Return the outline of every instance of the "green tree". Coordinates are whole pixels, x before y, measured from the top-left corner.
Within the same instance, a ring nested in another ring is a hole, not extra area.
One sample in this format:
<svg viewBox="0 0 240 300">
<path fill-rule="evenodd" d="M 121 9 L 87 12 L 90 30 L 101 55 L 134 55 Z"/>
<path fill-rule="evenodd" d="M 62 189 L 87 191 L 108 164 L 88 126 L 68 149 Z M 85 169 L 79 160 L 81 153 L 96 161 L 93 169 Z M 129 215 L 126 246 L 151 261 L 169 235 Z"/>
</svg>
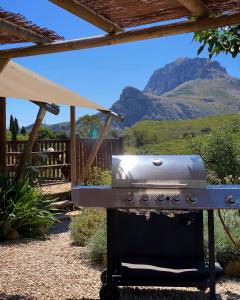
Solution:
<svg viewBox="0 0 240 300">
<path fill-rule="evenodd" d="M 67 139 L 67 135 L 65 131 L 61 130 L 61 131 L 55 133 L 56 140 L 57 139 Z"/>
<path fill-rule="evenodd" d="M 26 128 L 23 126 L 22 125 L 20 132 L 21 135 L 25 136 L 27 132 L 26 133 Z"/>
<path fill-rule="evenodd" d="M 12 137 L 12 141 L 16 141 L 17 139 L 18 130 L 19 130 L 18 124 L 16 117 L 14 120 L 14 118 L 11 114 L 10 119 L 10 123 L 9 128 L 11 132 Z"/>
<path fill-rule="evenodd" d="M 15 130 L 17 135 L 19 134 L 19 126 L 17 118 L 14 119 Z"/>
<path fill-rule="evenodd" d="M 214 29 L 210 29 L 200 32 L 194 34 L 194 40 L 199 42 L 202 44 L 198 50 L 198 55 L 207 47 L 209 55 L 209 59 L 213 57 L 213 55 L 217 55 L 221 53 L 230 54 L 234 59 L 240 52 L 240 25 L 235 25 L 233 26 L 228 26 L 221 28 Z"/>
<path fill-rule="evenodd" d="M 238 155 L 238 149 L 236 144 L 231 133 L 227 130 L 223 130 L 219 129 L 213 131 L 208 135 L 202 135 L 194 138 L 190 140 L 190 152 L 201 155 L 206 165 L 207 170 L 215 173 L 217 177 L 222 181 L 225 178 L 230 175 L 235 178 L 239 176 L 240 167 Z"/>
<path fill-rule="evenodd" d="M 38 139 L 43 140 L 48 139 L 52 139 L 56 138 L 56 135 L 55 134 L 51 129 L 47 128 L 41 128 L 38 133 Z"/>
<path fill-rule="evenodd" d="M 89 116 L 91 115 L 84 115 L 84 116 L 78 119 L 77 124 L 80 124 L 80 127 L 78 131 L 79 136 L 83 138 L 86 137 L 91 137 L 91 133 L 94 129 L 95 130 L 98 132 L 101 124 L 99 117 L 95 115 Z"/>
</svg>

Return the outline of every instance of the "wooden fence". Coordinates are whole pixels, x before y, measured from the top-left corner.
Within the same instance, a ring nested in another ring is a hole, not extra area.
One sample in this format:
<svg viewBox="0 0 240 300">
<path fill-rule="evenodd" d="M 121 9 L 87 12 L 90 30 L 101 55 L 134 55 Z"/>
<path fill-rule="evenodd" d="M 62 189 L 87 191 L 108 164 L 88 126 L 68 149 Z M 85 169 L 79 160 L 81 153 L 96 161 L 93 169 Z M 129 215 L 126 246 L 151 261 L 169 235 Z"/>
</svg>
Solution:
<svg viewBox="0 0 240 300">
<path fill-rule="evenodd" d="M 102 144 L 101 145 L 95 160 L 94 161 L 92 166 L 94 167 L 96 166 L 101 168 L 102 169 L 111 169 L 112 159 L 112 155 L 118 155 L 123 154 L 123 138 L 116 138 L 114 139 L 104 139 Z M 90 138 L 88 139 L 77 139 L 76 143 L 77 161 L 77 177 L 79 180 L 79 176 L 82 172 L 84 168 L 91 151 L 96 140 Z"/>
<path fill-rule="evenodd" d="M 70 139 L 59 139 L 57 140 L 44 140 L 38 141 L 34 144 L 31 161 L 31 165 L 39 171 L 38 177 L 42 180 L 60 180 L 65 179 L 70 180 L 71 176 L 70 171 L 71 170 L 70 165 L 71 160 L 70 153 Z M 111 156 L 115 154 L 123 154 L 123 138 L 117 138 L 115 139 L 105 139 L 99 150 L 93 165 L 105 169 L 111 169 Z M 26 144 L 26 141 L 7 141 L 7 169 L 10 174 L 14 175 L 20 156 Z M 87 139 L 81 139 L 77 138 L 76 142 L 77 150 L 77 176 L 79 176 L 85 165 L 87 159 L 96 140 L 91 138 Z"/>
</svg>

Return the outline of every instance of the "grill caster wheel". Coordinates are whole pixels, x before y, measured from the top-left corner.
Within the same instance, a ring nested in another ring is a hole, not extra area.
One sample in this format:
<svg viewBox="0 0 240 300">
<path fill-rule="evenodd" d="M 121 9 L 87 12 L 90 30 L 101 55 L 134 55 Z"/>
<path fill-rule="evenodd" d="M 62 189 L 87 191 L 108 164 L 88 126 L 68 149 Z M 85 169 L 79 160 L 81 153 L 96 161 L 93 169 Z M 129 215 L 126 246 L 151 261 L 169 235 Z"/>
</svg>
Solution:
<svg viewBox="0 0 240 300">
<path fill-rule="evenodd" d="M 101 281 L 102 284 L 106 284 L 107 278 L 107 269 L 104 269 L 102 272 L 100 277 Z"/>
<path fill-rule="evenodd" d="M 100 299 L 101 300 L 118 300 L 120 295 L 118 287 L 116 285 L 109 283 L 108 284 L 104 284 L 101 288 L 99 293 Z"/>
</svg>

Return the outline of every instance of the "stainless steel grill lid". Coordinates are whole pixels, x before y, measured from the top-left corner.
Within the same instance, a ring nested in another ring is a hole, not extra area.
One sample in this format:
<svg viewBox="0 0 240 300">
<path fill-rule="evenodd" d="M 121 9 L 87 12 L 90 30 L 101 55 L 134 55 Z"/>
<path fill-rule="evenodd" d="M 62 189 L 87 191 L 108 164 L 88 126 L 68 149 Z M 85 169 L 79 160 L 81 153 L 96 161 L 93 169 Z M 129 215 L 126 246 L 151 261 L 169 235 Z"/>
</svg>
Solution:
<svg viewBox="0 0 240 300">
<path fill-rule="evenodd" d="M 120 155 L 112 157 L 112 187 L 149 188 L 206 188 L 207 184 L 204 165 L 200 156 L 196 155 Z"/>
</svg>

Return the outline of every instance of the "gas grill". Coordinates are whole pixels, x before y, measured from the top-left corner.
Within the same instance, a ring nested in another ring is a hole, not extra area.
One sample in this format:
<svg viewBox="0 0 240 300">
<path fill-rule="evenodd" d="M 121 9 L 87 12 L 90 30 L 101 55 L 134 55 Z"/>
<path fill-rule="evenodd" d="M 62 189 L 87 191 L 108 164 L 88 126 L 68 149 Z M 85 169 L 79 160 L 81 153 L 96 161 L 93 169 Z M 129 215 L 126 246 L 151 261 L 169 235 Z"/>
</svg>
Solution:
<svg viewBox="0 0 240 300">
<path fill-rule="evenodd" d="M 123 155 L 121 156 L 113 156 L 112 161 L 112 186 L 77 186 L 72 189 L 72 199 L 76 206 L 83 207 L 93 207 L 116 208 L 135 209 L 176 210 L 196 210 L 213 209 L 240 208 L 240 186 L 228 185 L 222 185 L 216 186 L 207 184 L 204 165 L 200 156 L 196 155 L 136 155 Z"/>
<path fill-rule="evenodd" d="M 215 186 L 207 184 L 204 165 L 200 155 L 123 155 L 112 157 L 112 186 L 76 186 L 72 188 L 72 198 L 75 205 L 79 207 L 102 207 L 107 209 L 107 269 L 102 273 L 101 280 L 103 284 L 100 293 L 100 300 L 117 300 L 119 296 L 118 286 L 162 286 L 179 287 L 183 286 L 203 288 L 210 288 L 209 299 L 216 300 L 215 281 L 222 273 L 221 267 L 215 262 L 214 229 L 214 209 L 240 209 L 240 185 L 223 185 Z M 206 261 L 204 253 L 203 222 L 203 210 L 207 210 L 208 220 L 208 261 Z"/>
</svg>

